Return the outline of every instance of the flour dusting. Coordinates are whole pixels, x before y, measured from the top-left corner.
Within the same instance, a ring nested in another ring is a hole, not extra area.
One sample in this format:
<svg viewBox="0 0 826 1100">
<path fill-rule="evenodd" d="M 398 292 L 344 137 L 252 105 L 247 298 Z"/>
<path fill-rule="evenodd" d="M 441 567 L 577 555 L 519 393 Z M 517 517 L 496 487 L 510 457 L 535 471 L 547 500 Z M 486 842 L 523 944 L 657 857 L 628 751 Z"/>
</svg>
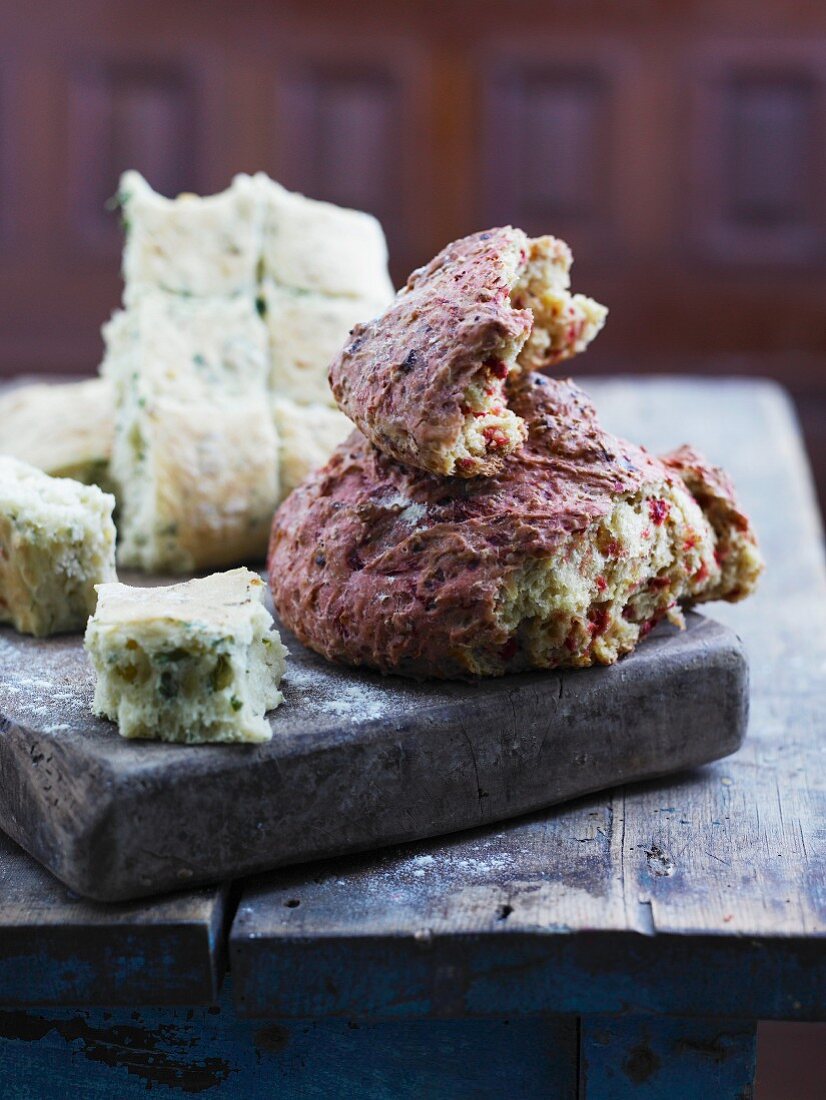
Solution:
<svg viewBox="0 0 826 1100">
<path fill-rule="evenodd" d="M 0 706 L 9 719 L 44 733 L 53 733 L 74 728 L 89 717 L 94 689 L 94 674 L 83 650 L 72 636 L 51 639 L 47 642 L 15 636 L 14 642 L 0 634 Z"/>
<path fill-rule="evenodd" d="M 380 681 L 356 680 L 331 668 L 325 671 L 326 675 L 320 675 L 318 668 L 301 661 L 288 662 L 283 688 L 296 692 L 299 698 L 295 704 L 310 708 L 318 713 L 355 721 L 368 721 L 389 717 L 395 694 Z"/>
</svg>

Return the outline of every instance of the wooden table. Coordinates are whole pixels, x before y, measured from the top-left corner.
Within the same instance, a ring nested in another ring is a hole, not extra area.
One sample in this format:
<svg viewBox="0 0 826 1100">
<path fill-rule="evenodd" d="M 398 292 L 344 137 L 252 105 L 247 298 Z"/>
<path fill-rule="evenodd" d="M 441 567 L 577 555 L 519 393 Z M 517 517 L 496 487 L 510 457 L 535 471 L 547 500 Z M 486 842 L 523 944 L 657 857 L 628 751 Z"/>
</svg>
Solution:
<svg viewBox="0 0 826 1100">
<path fill-rule="evenodd" d="M 691 774 L 616 790 L 514 822 L 400 849 L 271 874 L 252 881 L 130 905 L 96 906 L 73 897 L 8 841 L 0 845 L 0 1087 L 3 1098 L 42 1097 L 59 1088 L 85 1098 L 142 1096 L 150 1085 L 160 1095 L 418 1097 L 738 1097 L 748 1095 L 754 1069 L 756 1019 L 826 1019 L 823 725 L 826 718 L 826 573 L 810 478 L 788 402 L 775 386 L 759 382 L 618 379 L 588 383 L 608 426 L 659 449 L 689 438 L 732 472 L 762 538 L 769 568 L 756 599 L 711 613 L 740 630 L 750 652 L 753 681 L 751 732 L 736 757 Z M 229 975 L 218 992 L 229 944 Z"/>
</svg>

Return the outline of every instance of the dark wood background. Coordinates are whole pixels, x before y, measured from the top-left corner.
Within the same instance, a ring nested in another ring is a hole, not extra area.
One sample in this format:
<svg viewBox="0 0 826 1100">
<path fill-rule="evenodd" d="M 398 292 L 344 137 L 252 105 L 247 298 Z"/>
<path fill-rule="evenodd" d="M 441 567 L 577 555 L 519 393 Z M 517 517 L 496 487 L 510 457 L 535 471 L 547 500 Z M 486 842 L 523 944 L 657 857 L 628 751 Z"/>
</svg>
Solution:
<svg viewBox="0 0 826 1100">
<path fill-rule="evenodd" d="M 382 0 L 244 0 L 76 0 L 72 3 L 4 1 L 0 16 L 0 373 L 93 371 L 101 355 L 99 327 L 119 298 L 120 230 L 104 206 L 123 167 L 136 166 L 163 192 L 220 190 L 235 171 L 264 169 L 293 189 L 376 212 L 386 226 L 396 281 L 460 233 L 505 221 L 566 237 L 576 253 L 575 284 L 611 306 L 609 326 L 580 366 L 582 373 L 624 370 L 767 374 L 787 383 L 797 399 L 822 492 L 826 498 L 826 4 L 801 0 L 511 0 Z"/>
</svg>

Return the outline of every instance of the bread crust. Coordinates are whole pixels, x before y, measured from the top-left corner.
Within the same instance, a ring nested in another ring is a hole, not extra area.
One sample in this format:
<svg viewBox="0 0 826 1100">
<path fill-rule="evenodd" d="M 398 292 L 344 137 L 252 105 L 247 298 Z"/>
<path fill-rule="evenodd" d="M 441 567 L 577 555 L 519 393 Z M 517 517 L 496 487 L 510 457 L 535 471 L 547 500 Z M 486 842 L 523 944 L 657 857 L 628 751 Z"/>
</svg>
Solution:
<svg viewBox="0 0 826 1100">
<path fill-rule="evenodd" d="M 413 273 L 390 307 L 376 320 L 353 327 L 351 338 L 330 366 L 330 384 L 338 405 L 375 445 L 397 461 L 442 475 L 490 475 L 502 468 L 505 453 L 494 450 L 469 467 L 455 469 L 448 456 L 461 432 L 464 418 L 462 407 L 468 387 L 487 359 L 500 359 L 503 347 L 521 348 L 532 329 L 531 310 L 512 308 L 509 297 L 521 264 L 527 259 L 528 240 L 522 230 L 505 227 L 471 235 L 446 247 L 428 264 Z"/>
<path fill-rule="evenodd" d="M 356 430 L 337 450 L 328 464 L 297 489 L 276 513 L 269 550 L 270 584 L 281 620 L 301 641 L 329 659 L 422 677 L 465 677 L 481 670 L 479 654 L 494 655 L 485 671 L 502 672 L 531 665 L 514 664 L 508 651 L 514 633 L 501 619 L 501 595 L 530 563 L 550 558 L 612 510 L 617 501 L 647 486 L 667 487 L 686 496 L 678 470 L 602 430 L 590 400 L 573 383 L 531 374 L 513 400 L 514 411 L 530 425 L 527 441 L 494 478 L 444 479 L 399 464 L 375 448 Z M 705 546 L 704 569 L 713 568 L 713 547 Z"/>
<path fill-rule="evenodd" d="M 749 518 L 739 505 L 731 478 L 723 469 L 710 463 L 692 445 L 684 445 L 663 456 L 662 460 L 666 468 L 677 473 L 712 525 L 716 536 L 715 558 L 720 574 L 704 592 L 704 600 L 723 598 L 730 602 L 737 602 L 751 593 L 763 568 L 763 564 Z"/>
</svg>

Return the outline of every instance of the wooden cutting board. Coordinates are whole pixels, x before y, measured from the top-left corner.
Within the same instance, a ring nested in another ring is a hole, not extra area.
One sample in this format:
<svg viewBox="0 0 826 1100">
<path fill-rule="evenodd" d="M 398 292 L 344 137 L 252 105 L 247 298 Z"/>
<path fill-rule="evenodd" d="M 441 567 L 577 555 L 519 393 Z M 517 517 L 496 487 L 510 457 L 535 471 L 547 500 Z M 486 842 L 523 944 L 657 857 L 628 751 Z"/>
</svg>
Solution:
<svg viewBox="0 0 826 1100">
<path fill-rule="evenodd" d="M 291 652 L 282 706 L 272 714 L 273 741 L 258 746 L 181 746 L 121 739 L 115 726 L 90 714 L 94 678 L 79 635 L 37 640 L 0 628 L 0 827 L 78 894 L 101 900 L 119 900 L 232 877 L 277 866 L 450 832 L 518 815 L 598 789 L 700 765 L 735 751 L 744 737 L 748 707 L 748 667 L 740 641 L 730 629 L 692 613 L 685 633 L 661 625 L 637 651 L 611 668 L 522 674 L 475 684 L 414 682 L 332 666 L 283 633 Z"/>
</svg>

